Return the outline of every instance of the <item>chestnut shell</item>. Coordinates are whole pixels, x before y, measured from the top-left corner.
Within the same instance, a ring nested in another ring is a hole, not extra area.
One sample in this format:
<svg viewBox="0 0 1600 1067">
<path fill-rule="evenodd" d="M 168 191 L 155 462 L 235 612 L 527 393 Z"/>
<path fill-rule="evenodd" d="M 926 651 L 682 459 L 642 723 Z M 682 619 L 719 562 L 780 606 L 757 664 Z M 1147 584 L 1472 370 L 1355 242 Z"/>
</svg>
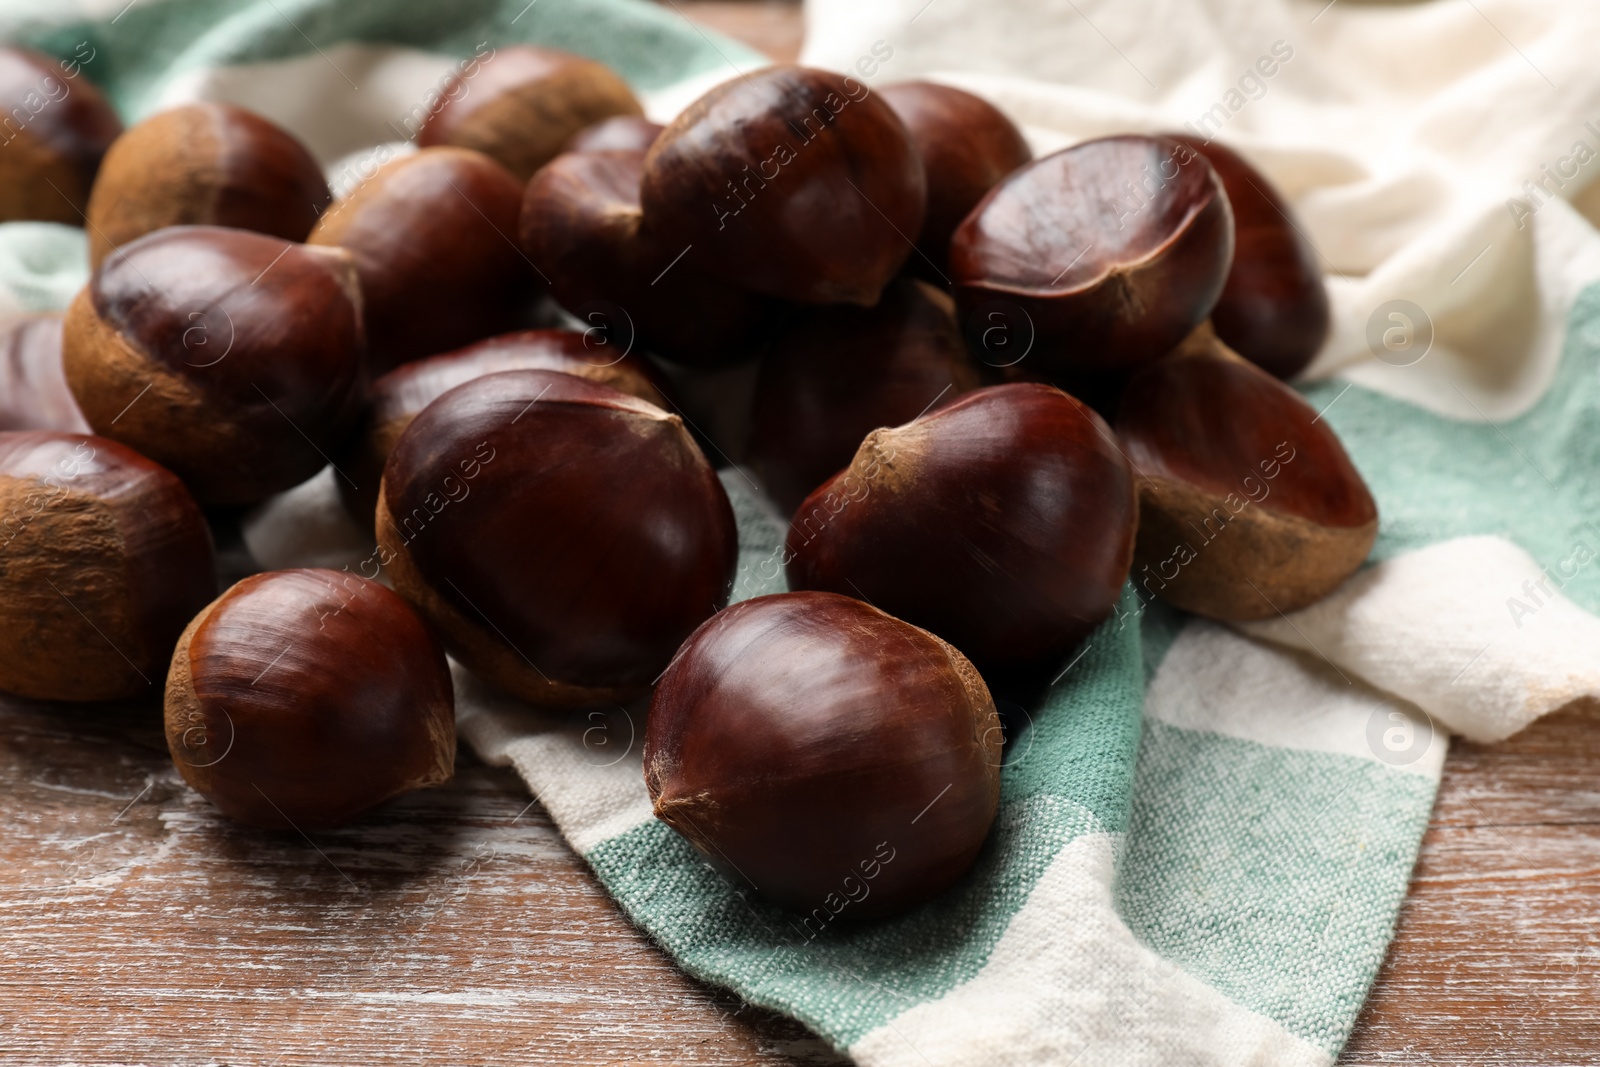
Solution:
<svg viewBox="0 0 1600 1067">
<path fill-rule="evenodd" d="M 910 269 L 934 279 L 947 268 L 951 236 L 977 203 L 1004 178 L 1033 159 L 1031 149 L 1016 126 L 994 106 L 978 96 L 953 87 L 922 81 L 910 81 L 883 86 L 878 92 L 905 124 L 921 157 L 927 179 L 927 210 L 916 244 L 927 261 L 916 255 L 907 262 Z"/>
<path fill-rule="evenodd" d="M 803 592 L 756 598 L 734 605 L 710 619 L 687 640 L 653 695 L 644 745 L 644 774 L 656 814 L 732 879 L 785 906 L 812 914 L 808 929 L 841 918 L 863 920 L 905 910 L 944 891 L 970 868 L 999 809 L 1002 729 L 988 690 L 971 663 L 945 641 L 859 601 L 827 593 Z"/>
<path fill-rule="evenodd" d="M 658 138 L 645 160 L 641 196 L 645 222 L 673 252 L 691 246 L 704 253 L 703 268 L 725 280 L 783 299 L 809 303 L 875 303 L 883 287 L 907 259 L 926 210 L 926 178 L 910 134 L 890 107 L 852 77 L 797 66 L 775 66 L 730 80 L 708 92 L 678 116 Z"/>
<path fill-rule="evenodd" d="M 332 198 L 319 164 L 295 137 L 265 118 L 237 106 L 212 101 L 181 105 L 145 119 L 118 138 L 107 151 L 89 200 L 87 216 L 91 266 L 98 266 L 112 251 L 160 228 L 184 225 L 211 225 L 248 230 L 297 242 L 305 239 Z"/>
<path fill-rule="evenodd" d="M 428 148 L 389 162 L 324 215 L 306 242 L 343 248 L 351 253 L 360 280 L 370 368 L 377 374 L 410 360 L 442 352 L 515 327 L 535 290 L 535 274 L 515 243 L 522 188 L 506 170 L 486 155 L 461 148 Z"/>
<path fill-rule="evenodd" d="M 250 232 L 216 227 L 173 227 L 145 236 L 105 262 L 71 304 L 65 324 L 63 362 L 67 380 L 90 425 L 171 468 L 204 503 L 246 504 L 291 487 L 317 473 L 354 425 L 365 390 L 358 287 L 347 253 L 296 244 Z"/>
<path fill-rule="evenodd" d="M 336 464 L 349 477 L 338 482 L 344 505 L 366 527 L 373 522 L 382 472 L 393 445 L 412 419 L 433 401 L 456 386 L 485 375 L 507 370 L 528 369 L 556 371 L 588 378 L 666 409 L 660 372 L 641 357 L 616 351 L 604 338 L 592 339 L 588 333 L 569 330 L 545 329 L 514 332 L 486 339 L 452 352 L 407 363 L 378 378 L 371 387 L 369 404 L 361 429 Z"/>
<path fill-rule="evenodd" d="M 982 385 L 982 370 L 967 352 L 950 297 L 922 282 L 901 278 L 890 283 L 879 303 L 870 309 L 844 304 L 806 310 L 785 328 L 762 363 L 754 399 L 748 458 L 769 494 L 785 514 L 791 514 L 811 491 L 849 464 L 863 438 L 874 428 L 901 425 Z"/>
<path fill-rule="evenodd" d="M 1299 228 L 1290 205 L 1268 179 L 1233 150 L 1217 142 L 1177 134 L 1169 135 L 1206 156 L 1227 190 L 1235 221 L 1235 255 L 1224 289 L 1210 319 L 1219 338 L 1233 350 L 1279 378 L 1289 380 L 1310 364 L 1328 338 L 1331 316 L 1329 298 L 1316 252 Z"/>
<path fill-rule="evenodd" d="M 1238 621 L 1267 618 L 1307 606 L 1333 590 L 1363 563 L 1375 540 L 1379 517 L 1373 497 L 1333 431 L 1296 392 L 1219 343 L 1209 328 L 1202 328 L 1172 355 L 1137 374 L 1125 390 L 1115 422 L 1138 477 L 1142 514 L 1136 558 L 1135 584 L 1185 609 L 1215 618 Z"/>
<path fill-rule="evenodd" d="M 452 683 L 441 646 L 409 605 L 381 584 L 339 570 L 297 569 L 254 575 L 234 585 L 193 619 L 178 642 L 167 683 L 164 720 L 169 750 L 182 777 L 234 820 L 260 827 L 302 830 L 339 824 L 400 793 L 445 781 L 453 772 L 455 743 Z"/>
<path fill-rule="evenodd" d="M 756 355 L 759 340 L 776 316 L 777 302 L 705 273 L 710 256 L 700 250 L 665 245 L 656 233 L 643 225 L 639 196 L 644 153 L 639 151 L 567 152 L 540 170 L 526 188 L 521 211 L 521 239 L 528 256 L 550 280 L 556 301 L 587 324 L 607 330 L 625 347 L 635 339 L 671 361 L 704 370 Z"/>
<path fill-rule="evenodd" d="M 455 657 L 499 687 L 536 704 L 568 706 L 629 699 L 646 691 L 687 635 L 726 601 L 738 556 L 733 512 L 721 484 L 678 418 L 634 397 L 573 375 L 518 369 L 481 377 L 448 391 L 414 418 L 389 454 L 378 511 L 379 548 L 395 587 L 430 619 Z"/>
<path fill-rule="evenodd" d="M 190 494 L 172 473 L 113 440 L 82 434 L 34 431 L 0 433 L 0 546 L 6 563 L 0 570 L 0 690 L 38 699 L 92 701 L 155 695 L 183 626 L 216 594 L 216 579 L 210 530 Z"/>
<path fill-rule="evenodd" d="M 500 46 L 471 73 L 459 72 L 441 90 L 444 101 L 417 132 L 417 143 L 423 147 L 448 145 L 477 150 L 495 159 L 523 184 L 539 169 L 557 155 L 575 134 L 610 116 L 642 114 L 642 109 L 625 81 L 607 66 L 595 60 L 554 49 L 522 45 Z"/>
<path fill-rule="evenodd" d="M 950 642 L 985 670 L 1027 667 L 1067 653 L 1110 613 L 1121 592 L 1133 554 L 1138 502 L 1128 463 L 1099 415 L 1058 389 L 1035 383 L 1014 383 L 977 390 L 905 426 L 871 432 L 848 467 L 811 494 L 792 518 L 786 547 L 789 588 L 823 590 L 857 596 Z"/>
<path fill-rule="evenodd" d="M 22 47 L 0 46 L 0 116 L 4 116 L 0 145 L 0 222 L 22 220 L 54 221 L 75 226 L 82 225 L 92 186 L 105 153 L 122 131 L 120 119 L 101 91 L 79 70 L 72 77 L 56 59 Z"/>
<path fill-rule="evenodd" d="M 1131 371 L 1167 353 L 1208 317 L 1222 291 L 1233 254 L 1233 221 L 1224 187 L 1201 155 L 1171 139 L 1128 135 L 1088 141 L 1024 166 L 994 188 L 957 229 L 950 246 L 950 272 L 964 320 L 997 301 L 1018 306 L 1029 317 L 1037 338 L 1028 366 L 1019 368 L 1053 377 Z"/>
</svg>

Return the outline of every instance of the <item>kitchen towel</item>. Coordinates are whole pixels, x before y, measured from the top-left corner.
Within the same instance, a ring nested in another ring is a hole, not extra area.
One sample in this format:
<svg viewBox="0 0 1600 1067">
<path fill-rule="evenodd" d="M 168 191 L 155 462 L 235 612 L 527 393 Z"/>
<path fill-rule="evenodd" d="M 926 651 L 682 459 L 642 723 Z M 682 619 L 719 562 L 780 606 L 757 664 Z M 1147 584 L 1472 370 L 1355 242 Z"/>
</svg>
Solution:
<svg viewBox="0 0 1600 1067">
<path fill-rule="evenodd" d="M 1450 733 L 1491 741 L 1600 688 L 1600 525 L 1592 472 L 1600 467 L 1600 248 L 1589 181 L 1600 169 L 1600 77 L 1586 51 L 1600 24 L 1589 0 L 1447 0 L 1401 5 L 1293 0 L 811 0 L 805 59 L 876 84 L 925 76 L 980 91 L 1018 120 L 1040 154 L 1101 133 L 1189 128 L 1239 148 L 1287 192 L 1331 278 L 1335 332 L 1300 388 L 1343 439 L 1376 495 L 1383 521 L 1370 564 L 1321 605 L 1235 630 L 1149 603 L 1131 583 L 1116 614 L 1067 662 L 1037 706 L 1010 707 L 1001 817 L 975 871 L 957 888 L 911 915 L 870 925 L 800 920 L 712 874 L 686 844 L 652 818 L 639 769 L 640 708 L 552 715 L 520 707 L 457 671 L 460 732 L 484 759 L 513 764 L 626 913 L 688 971 L 797 1018 L 863 1065 L 1328 1064 L 1337 1056 L 1382 960 L 1426 824 Z M 482 50 L 523 40 L 583 51 L 619 68 L 659 119 L 762 58 L 660 6 L 627 0 L 400 0 L 145 0 L 0 6 L 5 36 L 77 61 L 131 119 L 191 98 L 233 100 L 300 134 L 344 192 L 397 151 L 452 69 Z M 247 538 L 263 565 L 338 564 L 371 553 L 337 511 L 329 471 L 258 512 Z M 0 225 L 0 308 L 62 308 L 85 278 L 83 233 L 67 226 Z M 739 598 L 783 589 L 774 555 L 786 528 L 744 470 L 721 472 L 740 521 Z"/>
</svg>

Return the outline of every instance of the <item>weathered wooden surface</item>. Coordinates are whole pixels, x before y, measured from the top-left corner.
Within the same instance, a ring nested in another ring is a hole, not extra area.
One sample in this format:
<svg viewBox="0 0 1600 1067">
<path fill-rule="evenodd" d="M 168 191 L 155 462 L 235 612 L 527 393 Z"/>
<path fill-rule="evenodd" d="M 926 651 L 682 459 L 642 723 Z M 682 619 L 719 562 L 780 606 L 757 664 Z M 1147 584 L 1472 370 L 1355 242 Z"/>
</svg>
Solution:
<svg viewBox="0 0 1600 1067">
<path fill-rule="evenodd" d="M 650 1063 L 737 1065 L 833 1062 L 830 1053 L 796 1024 L 746 1008 L 687 979 L 622 918 L 511 772 L 487 768 L 466 757 L 454 783 L 402 799 L 356 827 L 306 838 L 231 827 L 179 781 L 166 756 L 158 709 L 84 710 L 0 705 L 0 1024 L 0 1063 L 17 1064 L 109 1063 L 270 1065 L 527 1063 L 588 1065 Z"/>
<path fill-rule="evenodd" d="M 836 1062 L 799 1027 L 688 980 L 622 918 L 511 772 L 483 767 L 464 754 L 454 783 L 397 801 L 356 826 L 307 838 L 231 827 L 179 782 L 167 758 L 156 708 L 66 709 L 8 703 L 0 707 L 0 1063 L 284 1065 L 489 1063 L 747 1065 Z M 1456 746 L 1394 951 L 1344 1062 L 1351 1064 L 1523 1065 L 1600 1064 L 1600 709 L 1559 714 L 1501 747 Z"/>
<path fill-rule="evenodd" d="M 1476 1067 L 1600 1064 L 1600 706 L 1589 704 L 1548 717 L 1507 743 L 1490 747 L 1455 742 L 1391 953 L 1341 1063 L 1353 1065 L 1472 1065 Z"/>
</svg>

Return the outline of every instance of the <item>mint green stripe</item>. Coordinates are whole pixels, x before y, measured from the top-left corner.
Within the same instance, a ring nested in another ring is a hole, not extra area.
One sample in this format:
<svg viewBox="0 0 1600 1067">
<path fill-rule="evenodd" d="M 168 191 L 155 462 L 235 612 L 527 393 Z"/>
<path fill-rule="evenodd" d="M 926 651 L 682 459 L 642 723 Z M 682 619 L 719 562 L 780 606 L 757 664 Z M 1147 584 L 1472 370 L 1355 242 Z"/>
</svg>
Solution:
<svg viewBox="0 0 1600 1067">
<path fill-rule="evenodd" d="M 11 4 L 0 7 L 0 24 L 15 27 L 6 37 L 66 58 L 80 41 L 89 41 L 99 54 L 85 69 L 86 75 L 106 88 L 126 118 L 142 118 L 169 80 L 190 70 L 313 55 L 342 43 L 405 45 L 447 55 L 470 55 L 479 44 L 540 43 L 595 57 L 613 66 L 639 90 L 652 90 L 721 67 L 734 74 L 730 61 L 747 64 L 764 62 L 758 53 L 710 31 L 698 31 L 671 9 L 635 0 L 539 0 L 530 7 L 526 0 L 280 0 L 242 4 L 234 0 L 140 0 L 112 23 L 113 17 L 53 24 L 26 13 L 38 5 Z"/>
<path fill-rule="evenodd" d="M 1590 286 L 1574 304 L 1560 365 L 1550 388 L 1531 411 L 1494 427 L 1475 419 L 1451 420 L 1355 386 L 1339 398 L 1345 383 L 1332 381 L 1305 388 L 1306 398 L 1320 410 L 1330 404 L 1325 417 L 1334 427 L 1378 500 L 1382 524 L 1373 559 L 1385 559 L 1452 538 L 1477 534 L 1501 535 L 1524 548 L 1543 565 L 1555 568 L 1581 541 L 1600 554 L 1600 533 L 1584 527 L 1600 518 L 1600 364 L 1600 287 Z M 1562 590 L 1589 611 L 1600 611 L 1600 565 L 1590 562 Z M 1485 589 L 1485 595 L 1510 598 L 1520 590 Z M 1404 375 L 1407 368 L 1393 368 L 1391 374 Z"/>
<path fill-rule="evenodd" d="M 1065 799 L 1037 797 L 1005 806 L 976 869 L 958 888 L 902 918 L 862 925 L 834 924 L 812 941 L 797 929 L 798 918 L 741 892 L 704 864 L 688 844 L 661 823 L 649 823 L 596 846 L 586 857 L 626 913 L 666 949 L 688 973 L 706 981 L 735 988 L 751 1003 L 793 1015 L 841 1050 L 915 1005 L 939 997 L 975 975 L 1055 855 L 1076 836 L 1104 829 L 1093 814 Z"/>
<path fill-rule="evenodd" d="M 27 310 L 58 310 L 66 307 L 87 278 L 87 243 L 82 229 L 54 223 L 13 222 L 0 225 L 0 281 Z"/>
<path fill-rule="evenodd" d="M 1282 749 L 1152 721 L 1146 724 L 1135 783 L 1133 814 L 1118 875 L 1117 907 L 1141 941 L 1244 1006 L 1279 1022 L 1290 1032 L 1334 1055 L 1341 1048 L 1382 962 L 1433 803 L 1437 782 L 1354 757 Z"/>
</svg>

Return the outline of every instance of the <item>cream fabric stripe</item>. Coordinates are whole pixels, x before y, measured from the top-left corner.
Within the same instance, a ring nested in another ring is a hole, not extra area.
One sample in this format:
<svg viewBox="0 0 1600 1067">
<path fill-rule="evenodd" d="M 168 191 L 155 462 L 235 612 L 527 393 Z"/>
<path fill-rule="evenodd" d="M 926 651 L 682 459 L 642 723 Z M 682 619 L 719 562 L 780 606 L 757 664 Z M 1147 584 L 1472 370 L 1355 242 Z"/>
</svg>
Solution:
<svg viewBox="0 0 1600 1067">
<path fill-rule="evenodd" d="M 1239 626 L 1244 633 L 1332 659 L 1346 672 L 1413 703 L 1453 731 L 1476 741 L 1501 741 L 1537 718 L 1579 698 L 1600 693 L 1600 620 L 1559 593 L 1560 578 L 1600 564 L 1600 525 L 1575 542 L 1564 559 L 1550 561 L 1549 577 L 1528 553 L 1502 538 L 1487 536 L 1454 539 L 1387 560 L 1362 571 L 1324 601 L 1287 617 Z"/>
<path fill-rule="evenodd" d="M 848 1051 L 861 1067 L 933 1067 L 981 1063 L 991 1067 L 1257 1067 L 1327 1067 L 1332 1058 L 1270 1020 L 1246 1009 L 1140 944 L 1113 909 L 1111 887 L 1119 835 L 1093 832 L 1079 837 L 1062 850 L 1010 924 L 978 975 L 939 999 L 917 1005 L 857 1041 Z"/>
<path fill-rule="evenodd" d="M 1190 622 L 1171 647 L 1146 692 L 1146 715 L 1174 726 L 1217 733 L 1270 746 L 1338 754 L 1371 760 L 1437 780 L 1441 773 L 1448 742 L 1444 729 L 1433 729 L 1419 708 L 1372 688 L 1348 669 L 1343 674 L 1313 651 L 1290 653 L 1239 635 L 1218 624 L 1198 619 Z"/>
</svg>

